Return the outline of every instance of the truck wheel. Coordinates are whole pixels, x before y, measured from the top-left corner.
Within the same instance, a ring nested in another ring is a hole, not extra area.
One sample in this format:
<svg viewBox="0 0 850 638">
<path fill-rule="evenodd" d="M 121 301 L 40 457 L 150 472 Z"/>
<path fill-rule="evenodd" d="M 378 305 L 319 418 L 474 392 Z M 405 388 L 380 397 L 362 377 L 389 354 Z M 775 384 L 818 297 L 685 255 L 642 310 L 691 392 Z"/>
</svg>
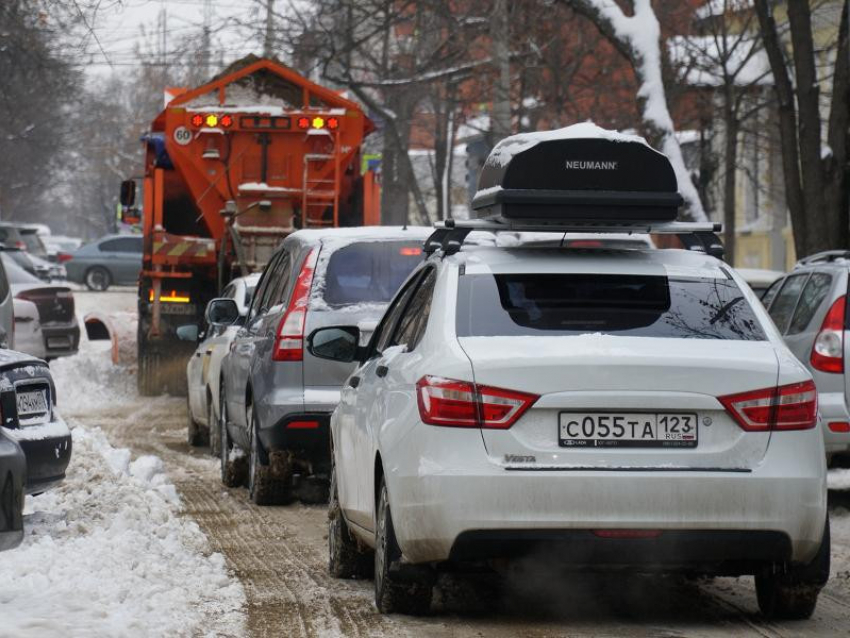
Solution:
<svg viewBox="0 0 850 638">
<path fill-rule="evenodd" d="M 85 273 L 84 281 L 89 290 L 101 292 L 107 290 L 111 283 L 111 277 L 109 273 L 105 268 L 98 266 L 94 266 Z"/>
<path fill-rule="evenodd" d="M 373 552 L 361 548 L 357 541 L 353 538 L 341 512 L 338 497 L 336 471 L 332 466 L 330 486 L 330 498 L 328 518 L 329 573 L 336 578 L 369 578 L 373 576 L 374 570 L 374 561 Z"/>
<path fill-rule="evenodd" d="M 258 434 L 259 425 L 256 419 L 256 412 L 252 402 L 247 406 L 247 424 L 250 440 L 250 447 L 248 463 L 248 488 L 250 497 L 253 503 L 259 506 L 285 504 L 292 500 L 292 473 L 288 455 L 284 454 L 277 457 L 273 468 L 269 463 L 262 450 Z"/>
<path fill-rule="evenodd" d="M 807 565 L 789 567 L 783 571 L 769 569 L 755 576 L 756 590 L 759 607 L 763 615 L 768 619 L 789 620 L 803 620 L 811 617 L 815 609 L 819 593 L 829 578 L 830 566 L 830 539 L 829 520 L 827 519 L 821 546 L 815 558 Z"/>
<path fill-rule="evenodd" d="M 207 401 L 207 418 L 209 437 L 210 452 L 212 456 L 219 457 L 221 448 L 220 443 L 220 435 L 221 435 L 218 418 L 217 418 L 212 400 L 212 396 L 208 396 Z"/>
<path fill-rule="evenodd" d="M 400 578 L 396 569 L 401 557 L 401 551 L 395 538 L 386 483 L 382 477 L 380 487 L 377 511 L 377 521 L 375 537 L 375 600 L 378 611 L 383 614 L 398 613 L 413 615 L 423 615 L 429 612 L 432 598 L 432 584 L 412 575 Z"/>
<path fill-rule="evenodd" d="M 224 392 L 222 385 L 220 404 L 219 428 L 220 434 L 220 467 L 222 484 L 228 487 L 238 487 L 244 483 L 244 455 L 240 454 L 241 450 L 232 444 L 227 429 L 227 413 Z"/>
<path fill-rule="evenodd" d="M 188 422 L 187 425 L 187 439 L 190 447 L 199 447 L 207 445 L 209 442 L 209 430 L 203 426 L 199 425 L 192 416 L 191 406 L 187 397 Z"/>
</svg>

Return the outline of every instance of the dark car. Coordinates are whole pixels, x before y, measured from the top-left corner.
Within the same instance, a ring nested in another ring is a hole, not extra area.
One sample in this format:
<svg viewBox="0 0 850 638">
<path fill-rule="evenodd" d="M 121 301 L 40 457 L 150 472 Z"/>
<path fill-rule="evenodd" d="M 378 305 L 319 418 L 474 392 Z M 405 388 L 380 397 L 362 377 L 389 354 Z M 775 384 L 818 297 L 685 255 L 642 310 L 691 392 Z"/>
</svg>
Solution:
<svg viewBox="0 0 850 638">
<path fill-rule="evenodd" d="M 44 361 L 23 353 L 9 350 L 0 350 L 0 411 L 2 418 L 0 429 L 5 435 L 18 443 L 26 456 L 26 473 L 25 490 L 27 494 L 39 494 L 62 482 L 71 456 L 72 447 L 70 430 L 56 411 L 56 391 L 49 367 Z"/>
<path fill-rule="evenodd" d="M 13 344 L 16 349 L 22 350 L 31 355 L 48 360 L 63 356 L 74 355 L 78 350 L 80 338 L 80 329 L 75 312 L 75 303 L 73 292 L 67 286 L 47 284 L 19 267 L 11 258 L 9 252 L 0 252 L 0 259 L 3 263 L 16 306 L 22 301 L 30 302 L 36 306 L 40 330 L 32 335 L 23 324 L 25 318 L 16 311 L 16 322 L 17 330 Z"/>
<path fill-rule="evenodd" d="M 91 290 L 104 291 L 111 285 L 136 285 L 142 265 L 142 237 L 133 235 L 114 235 L 104 237 L 82 247 L 74 253 L 73 257 L 64 264 L 67 271 L 67 278 L 74 282 L 84 284 Z"/>
<path fill-rule="evenodd" d="M 23 520 L 22 516 L 24 501 L 24 486 L 26 478 L 26 460 L 23 450 L 17 442 L 5 433 L 4 428 L 0 427 L 0 551 L 13 548 L 20 544 L 23 537 Z"/>
</svg>

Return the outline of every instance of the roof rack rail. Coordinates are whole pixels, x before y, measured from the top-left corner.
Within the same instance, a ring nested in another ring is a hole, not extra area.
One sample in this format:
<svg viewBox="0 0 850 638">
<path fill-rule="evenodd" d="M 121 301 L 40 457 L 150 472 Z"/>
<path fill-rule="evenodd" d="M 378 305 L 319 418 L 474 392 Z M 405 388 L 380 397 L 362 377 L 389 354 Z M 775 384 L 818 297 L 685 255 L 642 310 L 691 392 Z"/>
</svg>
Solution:
<svg viewBox="0 0 850 638">
<path fill-rule="evenodd" d="M 794 267 L 808 265 L 813 263 L 826 262 L 832 262 L 838 259 L 850 259 L 850 250 L 830 250 L 816 253 L 797 261 Z"/>
<path fill-rule="evenodd" d="M 435 224 L 435 230 L 425 242 L 423 250 L 426 255 L 431 255 L 439 249 L 447 256 L 458 252 L 469 234 L 474 231 L 499 232 L 543 232 L 562 233 L 573 232 L 596 233 L 615 233 L 670 234 L 677 235 L 687 249 L 706 253 L 720 259 L 724 253 L 723 245 L 716 233 L 722 232 L 722 225 L 718 223 L 684 222 L 587 222 L 567 221 L 548 223 L 532 223 L 499 219 L 456 220 L 448 219 Z"/>
</svg>

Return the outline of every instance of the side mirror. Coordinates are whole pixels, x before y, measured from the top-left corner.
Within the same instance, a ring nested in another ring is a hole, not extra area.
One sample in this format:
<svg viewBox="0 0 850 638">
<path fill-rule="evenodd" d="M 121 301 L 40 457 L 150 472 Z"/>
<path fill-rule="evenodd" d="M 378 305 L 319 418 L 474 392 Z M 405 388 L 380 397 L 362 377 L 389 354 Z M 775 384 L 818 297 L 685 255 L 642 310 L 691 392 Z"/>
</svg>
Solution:
<svg viewBox="0 0 850 638">
<path fill-rule="evenodd" d="M 360 358 L 361 350 L 359 345 L 360 331 L 357 327 L 351 326 L 339 327 L 330 327 L 320 328 L 311 333 L 307 341 L 307 350 L 316 357 L 346 363 L 350 363 Z"/>
<path fill-rule="evenodd" d="M 177 336 L 180 340 L 195 343 L 197 343 L 199 339 L 199 330 L 197 324 L 188 324 L 177 327 L 176 332 Z"/>
<path fill-rule="evenodd" d="M 121 182 L 120 191 L 120 204 L 126 209 L 131 208 L 135 204 L 136 186 L 135 180 L 125 180 Z"/>
<path fill-rule="evenodd" d="M 241 319 L 238 307 L 235 301 L 230 298 L 217 298 L 210 301 L 206 308 L 205 317 L 208 324 L 218 327 L 223 326 L 231 326 Z"/>
</svg>

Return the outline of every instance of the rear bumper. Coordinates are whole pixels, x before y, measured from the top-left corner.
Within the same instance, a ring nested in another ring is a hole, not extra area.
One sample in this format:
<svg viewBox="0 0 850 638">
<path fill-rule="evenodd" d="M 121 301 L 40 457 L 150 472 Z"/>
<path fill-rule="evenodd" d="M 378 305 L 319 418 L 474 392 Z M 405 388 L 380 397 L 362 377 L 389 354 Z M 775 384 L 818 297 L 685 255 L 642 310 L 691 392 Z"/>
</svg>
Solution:
<svg viewBox="0 0 850 638">
<path fill-rule="evenodd" d="M 260 439 L 266 452 L 285 451 L 293 451 L 298 458 L 318 464 L 317 470 L 321 470 L 330 464 L 330 453 L 329 432 L 330 412 L 301 412 L 289 414 L 270 427 L 260 427 L 259 432 Z"/>
<path fill-rule="evenodd" d="M 27 494 L 35 494 L 43 492 L 63 482 L 72 452 L 72 444 L 70 431 L 64 421 L 57 419 L 46 424 L 17 429 L 4 429 L 6 434 L 17 441 L 25 454 L 27 470 L 25 488 Z"/>
<path fill-rule="evenodd" d="M 827 454 L 846 452 L 850 451 L 850 432 L 836 432 L 830 426 L 835 423 L 850 423 L 850 413 L 845 402 L 845 396 L 843 392 L 833 393 L 820 392 L 818 397 L 819 401 L 819 410 L 822 416 L 824 443 Z"/>
<path fill-rule="evenodd" d="M 628 470 L 549 469 L 508 470 L 489 461 L 477 431 L 451 432 L 442 428 L 416 427 L 414 435 L 392 452 L 383 456 L 397 538 L 406 559 L 414 563 L 445 561 L 468 552 L 470 538 L 486 539 L 489 533 L 520 545 L 528 534 L 586 536 L 590 530 L 631 529 L 663 531 L 656 553 L 671 551 L 662 541 L 667 532 L 675 539 L 696 539 L 715 534 L 715 559 L 722 560 L 724 551 L 730 561 L 747 554 L 766 538 L 773 539 L 768 545 L 781 548 L 781 554 L 796 562 L 809 562 L 820 547 L 826 513 L 826 474 L 821 431 L 786 432 L 772 439 L 762 463 L 747 471 Z M 580 543 L 578 558 L 588 558 Z"/>
<path fill-rule="evenodd" d="M 42 330 L 44 342 L 44 350 L 47 357 L 56 357 L 73 355 L 78 351 L 80 338 L 80 329 L 76 319 L 70 324 L 59 326 L 43 325 Z"/>
</svg>

